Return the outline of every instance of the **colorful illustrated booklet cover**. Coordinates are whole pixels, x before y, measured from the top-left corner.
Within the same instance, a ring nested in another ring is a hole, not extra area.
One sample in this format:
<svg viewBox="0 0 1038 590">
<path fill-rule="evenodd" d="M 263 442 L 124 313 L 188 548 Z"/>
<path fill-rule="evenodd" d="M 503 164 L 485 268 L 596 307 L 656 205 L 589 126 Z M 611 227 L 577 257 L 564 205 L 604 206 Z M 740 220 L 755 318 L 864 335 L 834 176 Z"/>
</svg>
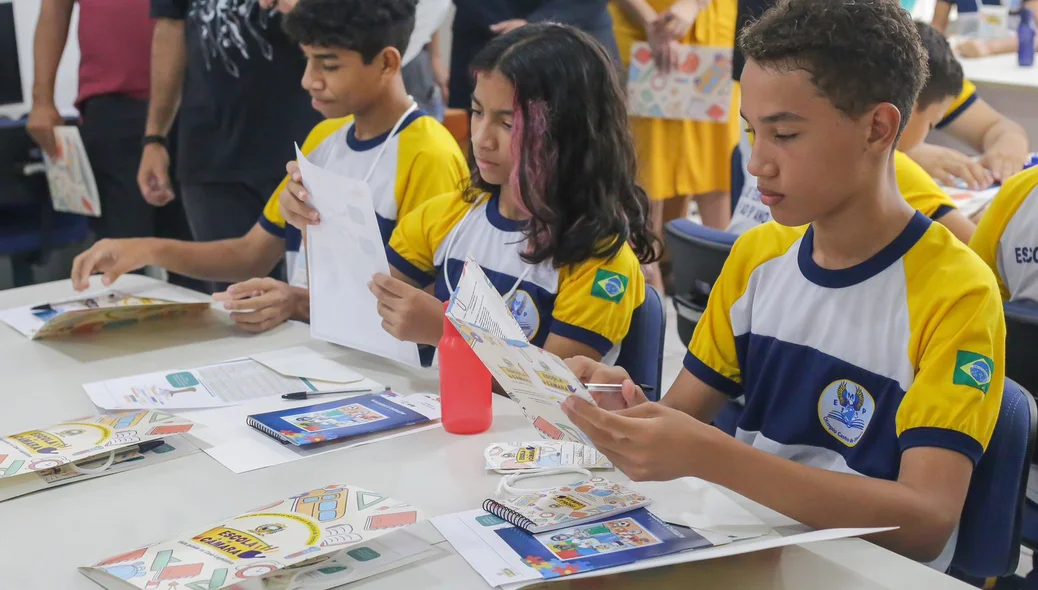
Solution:
<svg viewBox="0 0 1038 590">
<path fill-rule="evenodd" d="M 100 467 L 94 459 L 106 461 L 114 453 L 113 461 L 125 462 L 137 457 L 134 451 L 151 442 L 188 433 L 196 426 L 190 422 L 164 412 L 145 411 L 114 412 L 70 420 L 50 427 L 0 437 L 0 501 L 34 491 L 37 487 L 18 481 L 23 477 L 41 478 L 53 482 L 76 476 L 73 469 L 71 474 L 69 466 L 74 463 L 86 469 Z"/>
<path fill-rule="evenodd" d="M 635 116 L 709 122 L 727 122 L 730 115 L 733 88 L 732 69 L 732 48 L 682 45 L 677 46 L 678 65 L 666 74 L 657 70 L 649 43 L 641 42 L 632 46 L 627 88 L 629 113 Z"/>
<path fill-rule="evenodd" d="M 607 457 L 594 448 L 583 444 L 565 441 L 555 441 L 543 440 L 526 442 L 493 443 L 484 450 L 485 469 L 500 471 L 531 471 L 575 466 L 590 469 L 610 469 L 614 467 Z"/>
<path fill-rule="evenodd" d="M 79 130 L 76 126 L 58 126 L 54 128 L 55 142 L 58 149 L 58 156 L 53 159 L 44 153 L 44 163 L 53 209 L 56 211 L 98 217 L 102 214 L 98 190 L 89 160 Z"/>
<path fill-rule="evenodd" d="M 563 440 L 592 446 L 590 440 L 574 426 L 561 409 L 561 405 L 570 395 L 576 395 L 591 403 L 595 403 L 585 387 L 557 356 L 530 344 L 505 302 L 477 263 L 468 258 L 461 279 L 446 311 L 447 317 L 509 396 L 520 405 L 524 413 L 543 438 L 554 440 Z"/>
<path fill-rule="evenodd" d="M 38 305 L 12 309 L 0 312 L 0 319 L 32 340 L 94 332 L 102 329 L 127 325 L 150 319 L 175 317 L 191 312 L 197 313 L 210 308 L 210 303 L 184 298 L 171 289 L 157 288 L 138 293 L 110 290 L 66 300 Z"/>
<path fill-rule="evenodd" d="M 484 510 L 528 532 L 540 533 L 597 520 L 607 515 L 619 514 L 649 505 L 652 501 L 644 495 L 620 483 L 610 481 L 602 477 L 594 477 L 585 481 L 580 481 L 547 490 L 533 490 L 520 494 L 511 494 L 499 500 L 487 499 L 482 506 Z"/>
<path fill-rule="evenodd" d="M 343 567 L 337 554 L 344 551 L 358 561 L 377 557 L 380 553 L 364 546 L 380 536 L 383 546 L 393 547 L 397 543 L 388 533 L 403 533 L 402 529 L 424 518 L 416 508 L 378 493 L 347 485 L 333 484 L 290 497 L 162 542 L 138 548 L 103 560 L 94 565 L 80 568 L 80 572 L 109 590 L 179 588 L 198 590 L 273 588 L 292 588 L 292 580 L 305 573 L 312 574 L 317 563 L 323 568 Z M 307 588 L 330 588 L 343 583 L 335 576 L 326 576 L 322 584 L 320 576 L 311 576 Z"/>
<path fill-rule="evenodd" d="M 488 584 L 495 587 L 556 578 L 615 567 L 665 555 L 691 550 L 712 547 L 711 543 L 691 529 L 667 524 L 643 507 L 633 511 L 574 526 L 539 534 L 531 534 L 481 509 L 433 518 L 432 523 Z"/>
<path fill-rule="evenodd" d="M 403 396 L 388 390 L 375 394 L 367 394 L 324 403 L 252 415 L 246 420 L 250 426 L 284 443 L 305 446 L 341 439 L 353 438 L 375 433 L 426 423 L 440 418 L 440 408 L 438 398 L 424 394 Z"/>
</svg>

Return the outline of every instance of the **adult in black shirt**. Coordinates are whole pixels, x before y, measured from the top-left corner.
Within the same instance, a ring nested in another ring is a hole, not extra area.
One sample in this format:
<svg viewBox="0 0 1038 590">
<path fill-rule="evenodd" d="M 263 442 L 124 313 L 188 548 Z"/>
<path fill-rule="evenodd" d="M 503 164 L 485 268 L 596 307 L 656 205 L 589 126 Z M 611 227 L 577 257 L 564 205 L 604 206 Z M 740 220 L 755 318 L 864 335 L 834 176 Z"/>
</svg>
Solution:
<svg viewBox="0 0 1038 590">
<path fill-rule="evenodd" d="M 281 15 L 275 7 L 263 8 L 254 0 L 151 0 L 151 16 L 157 19 L 153 40 L 151 96 L 146 135 L 164 137 L 179 111 L 177 178 L 194 238 L 201 241 L 235 238 L 245 234 L 255 223 L 269 197 L 284 176 L 285 163 L 294 159 L 293 142 L 301 143 L 321 117 L 300 85 L 306 64 L 303 54 L 281 30 Z M 146 139 L 138 180 L 146 200 L 158 206 L 173 198 L 168 177 L 169 154 L 162 142 Z"/>
<path fill-rule="evenodd" d="M 452 40 L 449 91 L 449 107 L 467 109 L 470 105 L 472 83 L 469 64 L 474 56 L 493 38 L 527 22 L 558 22 L 576 27 L 594 36 L 606 49 L 618 64 L 619 54 L 614 36 L 612 19 L 607 9 L 607 0 L 454 0 L 456 10 L 452 26 Z"/>
<path fill-rule="evenodd" d="M 735 33 L 737 41 L 742 30 L 750 23 L 758 19 L 763 13 L 777 4 L 778 0 L 739 0 Z M 733 79 L 739 82 L 745 63 L 745 57 L 740 50 L 737 42 L 736 42 L 733 58 Z"/>
</svg>

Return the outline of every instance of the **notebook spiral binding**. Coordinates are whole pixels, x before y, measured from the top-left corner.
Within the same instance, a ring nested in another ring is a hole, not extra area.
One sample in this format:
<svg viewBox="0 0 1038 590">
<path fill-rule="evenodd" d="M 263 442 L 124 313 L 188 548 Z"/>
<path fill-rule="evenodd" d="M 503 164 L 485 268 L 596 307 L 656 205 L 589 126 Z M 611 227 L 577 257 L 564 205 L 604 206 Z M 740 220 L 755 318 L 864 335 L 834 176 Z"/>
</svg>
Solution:
<svg viewBox="0 0 1038 590">
<path fill-rule="evenodd" d="M 529 532 L 535 526 L 534 522 L 522 515 L 491 499 L 486 499 L 482 506 L 483 510 L 513 525 Z"/>
<path fill-rule="evenodd" d="M 251 417 L 248 417 L 246 421 L 247 425 L 283 443 L 288 442 L 282 434 L 268 427 Z"/>
</svg>

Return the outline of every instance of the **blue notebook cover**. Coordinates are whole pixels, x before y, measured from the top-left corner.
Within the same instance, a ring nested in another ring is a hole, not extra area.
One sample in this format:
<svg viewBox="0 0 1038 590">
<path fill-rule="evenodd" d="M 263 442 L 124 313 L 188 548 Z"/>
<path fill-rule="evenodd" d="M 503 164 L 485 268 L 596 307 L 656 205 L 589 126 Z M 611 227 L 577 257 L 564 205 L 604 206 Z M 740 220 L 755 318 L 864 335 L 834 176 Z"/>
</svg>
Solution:
<svg viewBox="0 0 1038 590">
<path fill-rule="evenodd" d="M 494 531 L 526 564 L 537 569 L 545 580 L 574 574 L 614 567 L 674 553 L 713 546 L 710 542 L 691 529 L 667 524 L 643 507 L 633 511 L 584 524 L 539 534 L 532 534 L 513 526 L 498 529 Z"/>
<path fill-rule="evenodd" d="M 430 421 L 428 417 L 393 400 L 401 400 L 399 395 L 389 392 L 375 393 L 313 405 L 247 416 L 248 425 L 282 442 L 303 446 L 339 439 L 354 437 Z"/>
</svg>

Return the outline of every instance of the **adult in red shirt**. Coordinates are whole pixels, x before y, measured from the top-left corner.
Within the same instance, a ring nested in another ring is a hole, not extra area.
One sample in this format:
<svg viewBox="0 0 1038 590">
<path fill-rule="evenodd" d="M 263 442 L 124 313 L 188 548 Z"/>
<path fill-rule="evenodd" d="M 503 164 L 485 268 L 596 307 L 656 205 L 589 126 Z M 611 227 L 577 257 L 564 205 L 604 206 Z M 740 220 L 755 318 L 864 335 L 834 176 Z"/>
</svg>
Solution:
<svg viewBox="0 0 1038 590">
<path fill-rule="evenodd" d="M 92 220 L 93 231 L 98 238 L 161 237 L 192 239 L 181 201 L 174 200 L 158 208 L 145 201 L 138 186 L 137 177 L 146 122 L 153 23 L 148 14 L 148 3 L 141 1 L 77 0 L 80 5 L 78 35 L 80 52 L 79 87 L 76 106 L 81 115 L 80 130 L 96 181 L 101 201 L 102 217 Z M 30 134 L 47 154 L 55 154 L 54 126 L 63 125 L 63 119 L 55 105 L 54 96 L 56 73 L 68 36 L 75 0 L 47 0 L 42 3 L 34 39 L 34 79 L 32 93 L 32 107 L 27 126 Z M 171 275 L 171 282 L 194 288 L 204 286 L 201 282 Z"/>
</svg>

